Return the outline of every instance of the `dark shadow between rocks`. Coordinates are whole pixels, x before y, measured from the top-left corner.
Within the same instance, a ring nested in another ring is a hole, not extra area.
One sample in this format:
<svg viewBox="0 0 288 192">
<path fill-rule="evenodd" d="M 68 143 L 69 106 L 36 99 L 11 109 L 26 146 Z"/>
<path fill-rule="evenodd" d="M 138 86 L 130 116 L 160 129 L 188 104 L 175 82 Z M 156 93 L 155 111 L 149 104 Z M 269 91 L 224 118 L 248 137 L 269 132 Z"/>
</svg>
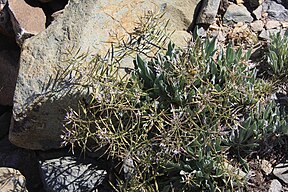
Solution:
<svg viewBox="0 0 288 192">
<path fill-rule="evenodd" d="M 16 36 L 14 32 L 13 25 L 11 18 L 11 11 L 8 6 L 8 2 L 0 12 L 0 115 L 9 110 L 13 103 L 13 99 L 18 73 L 20 53 L 22 51 L 16 42 Z"/>
<path fill-rule="evenodd" d="M 194 13 L 192 22 L 189 27 L 188 26 L 187 32 L 192 33 L 190 32 L 194 32 L 196 25 L 198 17 L 200 13 L 201 9 L 203 5 L 203 0 L 201 1 L 196 5 Z"/>
<path fill-rule="evenodd" d="M 1 115 L 5 112 L 11 111 L 12 107 L 12 103 L 18 72 L 20 53 L 21 51 L 19 46 L 18 46 L 14 37 L 6 36 L 5 35 L 1 33 L 1 23 L 0 26 L 0 115 Z"/>
<path fill-rule="evenodd" d="M 18 170 L 23 174 L 26 179 L 26 186 L 29 191 L 30 192 L 41 192 L 42 186 L 42 182 L 40 178 L 39 167 L 38 159 L 37 158 L 35 152 L 30 150 L 19 148 L 10 143 L 10 142 L 7 137 L 1 140 L 0 141 L 0 167 L 8 167 L 13 168 Z"/>
</svg>

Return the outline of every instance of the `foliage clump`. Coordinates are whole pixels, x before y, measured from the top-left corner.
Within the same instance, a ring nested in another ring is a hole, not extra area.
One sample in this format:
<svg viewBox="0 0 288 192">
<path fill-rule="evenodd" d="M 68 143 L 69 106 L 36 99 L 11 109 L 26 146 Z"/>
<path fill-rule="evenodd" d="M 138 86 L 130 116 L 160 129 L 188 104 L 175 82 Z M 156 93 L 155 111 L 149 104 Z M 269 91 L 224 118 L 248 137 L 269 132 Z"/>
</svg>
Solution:
<svg viewBox="0 0 288 192">
<path fill-rule="evenodd" d="M 92 66 L 96 65 L 102 67 L 91 67 L 94 71 L 85 85 L 89 87 L 90 93 L 84 101 L 80 101 L 78 109 L 71 109 L 67 114 L 65 125 L 67 131 L 64 137 L 64 142 L 93 152 L 105 148 L 103 156 L 113 159 L 122 165 L 122 169 L 115 173 L 117 182 L 112 183 L 115 190 L 122 191 L 227 191 L 241 188 L 248 179 L 248 170 L 244 162 L 247 155 L 260 150 L 260 144 L 268 144 L 273 136 L 285 136 L 288 132 L 285 109 L 281 108 L 277 103 L 269 98 L 273 91 L 272 83 L 257 77 L 257 70 L 249 61 L 250 51 L 236 50 L 231 43 L 224 49 L 218 48 L 216 38 L 202 40 L 196 36 L 185 48 L 178 48 L 171 42 L 164 47 L 162 46 L 167 38 L 153 27 L 145 30 L 141 36 L 144 40 L 153 35 L 149 42 L 158 49 L 152 56 L 133 48 L 141 41 L 129 41 L 135 44 L 124 47 L 137 54 L 134 58 L 134 68 L 129 70 L 127 75 L 120 74 L 120 69 L 118 65 L 126 55 L 116 56 L 112 55 L 110 60 L 98 59 L 88 64 Z M 242 168 L 247 175 L 239 176 Z M 123 50 L 123 42 L 119 50 Z M 162 44 L 157 47 L 157 42 Z M 231 161 L 235 157 L 236 161 Z"/>
<path fill-rule="evenodd" d="M 280 32 L 279 33 L 273 34 L 271 36 L 271 41 L 268 48 L 269 49 L 268 56 L 267 54 L 268 58 L 269 74 L 277 76 L 286 76 L 288 72 L 288 49 L 287 51 L 288 43 L 288 39 L 286 35 L 282 36 Z"/>
</svg>

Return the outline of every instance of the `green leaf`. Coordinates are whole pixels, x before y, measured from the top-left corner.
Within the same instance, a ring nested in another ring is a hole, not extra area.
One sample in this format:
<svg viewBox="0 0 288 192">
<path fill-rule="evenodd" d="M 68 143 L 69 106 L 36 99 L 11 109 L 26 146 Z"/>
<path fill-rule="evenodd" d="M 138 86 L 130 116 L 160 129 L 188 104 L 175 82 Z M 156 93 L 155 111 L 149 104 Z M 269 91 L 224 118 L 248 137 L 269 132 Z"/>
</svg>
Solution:
<svg viewBox="0 0 288 192">
<path fill-rule="evenodd" d="M 172 57 L 173 52 L 175 45 L 176 44 L 174 44 L 170 41 L 168 45 L 168 49 L 166 53 L 166 55 Z"/>
</svg>

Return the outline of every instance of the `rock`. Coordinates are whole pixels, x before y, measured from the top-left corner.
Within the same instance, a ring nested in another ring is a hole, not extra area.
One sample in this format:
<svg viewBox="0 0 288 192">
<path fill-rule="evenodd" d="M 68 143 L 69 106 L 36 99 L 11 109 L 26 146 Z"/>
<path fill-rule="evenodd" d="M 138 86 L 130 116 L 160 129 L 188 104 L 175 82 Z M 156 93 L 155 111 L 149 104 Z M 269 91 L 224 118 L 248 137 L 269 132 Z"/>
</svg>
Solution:
<svg viewBox="0 0 288 192">
<path fill-rule="evenodd" d="M 80 162 L 77 158 L 71 157 L 60 157 L 60 158 L 44 160 L 41 164 L 41 169 L 44 186 L 45 191 L 60 191 L 64 192 L 91 191 L 97 191 L 97 188 L 102 184 L 104 180 L 107 176 L 107 172 L 96 167 L 97 166 L 90 163 Z"/>
<path fill-rule="evenodd" d="M 42 8 L 44 13 L 45 13 L 46 19 L 45 27 L 46 26 L 47 27 L 51 24 L 54 19 L 54 18 L 52 15 L 56 12 L 60 11 L 60 10 L 64 9 L 68 2 L 68 0 L 25 0 L 25 2 L 34 7 L 38 7 Z"/>
<path fill-rule="evenodd" d="M 283 5 L 279 4 L 274 1 L 269 1 L 266 3 L 264 3 L 263 10 L 265 10 L 268 14 L 268 18 L 272 20 L 283 21 L 287 21 L 288 19 L 288 11 Z"/>
<path fill-rule="evenodd" d="M 45 16 L 43 12 L 40 8 L 35 8 L 30 6 L 23 0 L 9 0 L 9 6 L 12 11 L 14 14 L 21 27 L 30 33 L 36 34 L 44 30 L 45 28 Z"/>
<path fill-rule="evenodd" d="M 220 3 L 220 5 L 218 11 L 218 15 L 219 15 L 223 16 L 227 9 L 230 3 L 229 0 L 221 0 Z"/>
<path fill-rule="evenodd" d="M 276 177 L 285 183 L 288 184 L 288 164 L 287 162 L 285 163 L 281 163 L 275 166 L 272 173 L 273 173 L 275 177 Z"/>
<path fill-rule="evenodd" d="M 279 4 L 283 5 L 287 10 L 288 8 L 288 4 L 287 0 L 274 0 L 276 2 Z M 273 0 L 269 0 L 272 1 L 273 1 Z"/>
<path fill-rule="evenodd" d="M 236 4 L 239 5 L 244 3 L 244 0 L 236 0 Z"/>
<path fill-rule="evenodd" d="M 12 168 L 4 167 L 0 167 L 0 191 L 5 192 L 13 191 L 14 192 L 28 192 L 28 191 L 25 186 L 26 182 L 25 177 L 17 170 Z"/>
<path fill-rule="evenodd" d="M 250 24 L 252 30 L 256 32 L 262 31 L 264 27 L 264 23 L 260 20 L 257 20 L 253 22 Z"/>
<path fill-rule="evenodd" d="M 261 19 L 262 15 L 263 6 L 261 4 L 258 8 L 253 11 L 254 16 L 255 14 L 256 19 L 259 19 L 257 20 Z"/>
<path fill-rule="evenodd" d="M 189 41 L 191 40 L 192 36 L 191 34 L 186 31 L 176 31 L 172 34 L 171 39 L 178 47 L 183 47 L 187 46 Z"/>
<path fill-rule="evenodd" d="M 235 25 L 233 26 L 235 26 L 232 33 L 236 34 L 237 33 L 242 33 L 247 30 L 248 26 L 248 25 L 241 22 L 240 22 Z"/>
<path fill-rule="evenodd" d="M 220 1 L 222 0 L 203 0 L 201 10 L 196 23 L 199 24 L 212 24 L 215 20 L 215 18 L 217 14 L 220 4 Z"/>
<path fill-rule="evenodd" d="M 282 27 L 284 28 L 288 28 L 288 22 L 281 22 Z"/>
<path fill-rule="evenodd" d="M 265 25 L 266 29 L 269 29 L 267 30 L 272 29 L 282 26 L 280 25 L 282 24 L 278 21 L 271 20 L 267 21 L 267 23 Z"/>
<path fill-rule="evenodd" d="M 282 192 L 282 185 L 277 179 L 273 179 L 270 185 L 268 192 Z"/>
<path fill-rule="evenodd" d="M 272 165 L 269 161 L 265 160 L 262 160 L 260 166 L 262 171 L 267 175 L 269 175 L 272 171 L 273 170 Z"/>
<path fill-rule="evenodd" d="M 21 47 L 24 40 L 32 36 L 32 34 L 28 32 L 25 31 L 20 25 L 15 15 L 12 11 L 10 7 L 8 2 L 6 0 L 5 5 L 2 9 L 0 15 L 0 34 L 1 34 L 10 40 L 15 41 Z"/>
<path fill-rule="evenodd" d="M 0 167 L 10 167 L 18 170 L 25 176 L 26 180 L 26 186 L 29 191 L 30 192 L 40 192 L 42 187 L 42 183 L 40 178 L 39 167 L 38 159 L 37 158 L 35 152 L 28 150 L 19 148 L 11 144 L 7 137 L 6 137 L 0 140 Z"/>
<path fill-rule="evenodd" d="M 231 4 L 228 8 L 225 14 L 224 15 L 224 23 L 229 23 L 233 22 L 237 23 L 240 22 L 244 22 L 249 23 L 253 21 L 253 18 L 250 13 L 244 5 L 241 5 Z"/>
<path fill-rule="evenodd" d="M 88 49 L 92 53 L 97 53 L 103 56 L 106 54 L 112 43 L 117 41 L 109 35 L 117 33 L 120 38 L 128 32 L 133 32 L 135 27 L 135 23 L 144 11 L 152 10 L 165 12 L 164 19 L 171 19 L 167 30 L 172 31 L 187 30 L 192 23 L 193 11 L 200 0 L 170 1 L 166 3 L 159 0 L 120 0 L 114 1 L 98 0 L 96 4 L 94 0 L 70 0 L 62 15 L 43 32 L 31 38 L 26 40 L 22 48 L 19 73 L 14 98 L 13 117 L 15 121 L 11 124 L 9 138 L 15 145 L 30 149 L 41 150 L 45 150 L 60 147 L 62 141 L 60 137 L 63 133 L 63 120 L 66 114 L 66 110 L 68 106 L 75 106 L 77 98 L 82 98 L 83 93 L 67 93 L 67 89 L 62 89 L 63 84 L 58 86 L 59 91 L 55 97 L 49 98 L 44 97 L 46 92 L 43 88 L 47 86 L 49 79 L 55 79 L 57 70 L 63 69 L 69 65 L 66 61 L 71 55 L 67 54 L 68 50 L 75 53 L 79 47 L 84 54 Z M 131 59 L 125 66 L 133 66 Z"/>
</svg>

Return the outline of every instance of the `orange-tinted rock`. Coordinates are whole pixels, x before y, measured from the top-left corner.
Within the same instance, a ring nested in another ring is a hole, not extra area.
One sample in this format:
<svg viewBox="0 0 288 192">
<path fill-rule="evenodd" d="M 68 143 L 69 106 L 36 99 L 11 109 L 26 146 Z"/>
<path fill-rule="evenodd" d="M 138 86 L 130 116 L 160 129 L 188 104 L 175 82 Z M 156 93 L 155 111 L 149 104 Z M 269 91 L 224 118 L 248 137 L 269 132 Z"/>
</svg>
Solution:
<svg viewBox="0 0 288 192">
<path fill-rule="evenodd" d="M 32 7 L 27 4 L 26 4 L 24 0 L 8 0 L 10 8 L 13 12 L 15 16 L 21 27 L 25 29 L 28 32 L 36 34 L 44 30 L 45 28 L 45 16 L 41 8 L 38 8 Z"/>
</svg>

